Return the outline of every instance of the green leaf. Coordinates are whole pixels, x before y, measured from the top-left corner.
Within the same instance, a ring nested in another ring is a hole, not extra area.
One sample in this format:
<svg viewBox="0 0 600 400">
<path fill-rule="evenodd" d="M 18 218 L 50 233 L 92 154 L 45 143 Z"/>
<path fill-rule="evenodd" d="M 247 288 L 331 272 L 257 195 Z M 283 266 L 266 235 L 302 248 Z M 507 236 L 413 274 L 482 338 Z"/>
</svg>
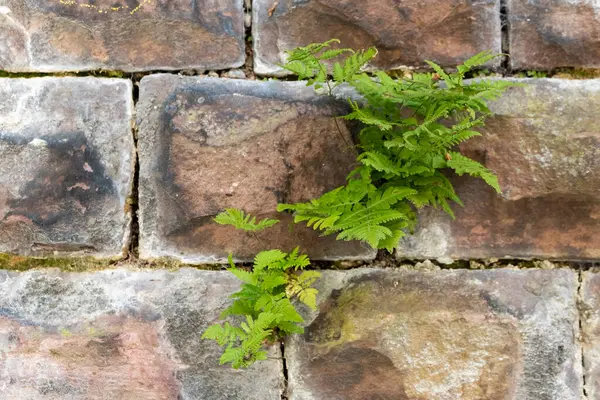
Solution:
<svg viewBox="0 0 600 400">
<path fill-rule="evenodd" d="M 316 304 L 316 297 L 318 292 L 316 289 L 312 288 L 307 288 L 300 292 L 298 296 L 299 300 L 313 310 L 316 310 L 317 305 Z"/>
<path fill-rule="evenodd" d="M 468 158 L 457 152 L 450 152 L 452 159 L 447 162 L 448 166 L 454 170 L 459 175 L 468 174 L 472 176 L 482 178 L 485 182 L 496 190 L 496 192 L 501 193 L 501 190 L 499 186 L 497 177 L 489 170 L 479 163 L 473 160 Z"/>
<path fill-rule="evenodd" d="M 222 225 L 231 225 L 238 229 L 255 232 L 263 230 L 270 227 L 280 222 L 277 220 L 268 218 L 258 221 L 255 216 L 247 215 L 241 209 L 229 208 L 217 215 L 214 219 L 215 222 Z"/>
</svg>

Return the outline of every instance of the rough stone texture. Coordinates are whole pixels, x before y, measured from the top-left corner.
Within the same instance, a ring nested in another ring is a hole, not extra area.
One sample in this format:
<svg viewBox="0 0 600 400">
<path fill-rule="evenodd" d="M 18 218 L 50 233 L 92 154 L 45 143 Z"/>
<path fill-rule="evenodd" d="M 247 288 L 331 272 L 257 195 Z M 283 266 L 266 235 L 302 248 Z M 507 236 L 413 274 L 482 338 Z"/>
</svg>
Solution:
<svg viewBox="0 0 600 400">
<path fill-rule="evenodd" d="M 527 400 L 550 399 L 575 400 L 581 397 L 581 351 L 576 342 L 578 319 L 576 306 L 577 276 L 570 270 L 510 270 L 421 272 L 359 269 L 348 272 L 327 271 L 320 283 L 319 312 L 311 315 L 304 335 L 294 336 L 287 342 L 285 350 L 289 377 L 288 399 L 292 400 L 333 399 L 355 400 L 370 399 L 403 399 L 419 400 L 438 399 L 502 399 Z"/>
<path fill-rule="evenodd" d="M 222 399 L 279 400 L 283 387 L 282 367 L 278 348 L 271 349 L 273 358 L 245 371 L 236 371 L 227 366 L 218 366 L 221 350 L 214 342 L 201 340 L 201 335 L 207 326 L 217 320 L 220 312 L 230 301 L 227 297 L 239 288 L 239 281 L 228 273 L 184 269 L 176 272 L 158 271 L 134 272 L 123 270 L 109 270 L 91 274 L 67 274 L 53 270 L 37 271 L 19 274 L 0 271 L 0 398 L 38 400 L 136 399 L 153 400 L 217 400 Z"/>
<path fill-rule="evenodd" d="M 124 1 L 102 0 L 94 1 L 24 0 L 0 0 L 0 70 L 19 71 L 41 71 L 45 72 L 79 70 L 107 69 L 129 71 L 186 69 L 184 68 L 221 69 L 241 66 L 245 61 L 244 44 L 244 29 L 242 0 L 149 1 L 145 0 Z M 112 11 L 113 7 L 126 7 Z"/>
<path fill-rule="evenodd" d="M 126 80 L 87 78 L 33 78 L 29 79 L 0 79 L 0 191 L 0 252 L 34 255 L 58 254 L 63 255 L 85 254 L 101 257 L 118 257 L 128 243 L 130 215 L 126 201 L 132 186 L 134 149 L 131 128 L 133 103 L 131 82 Z"/>
<path fill-rule="evenodd" d="M 510 60 L 512 67 L 516 69 L 535 69 L 550 70 L 557 67 L 600 67 L 600 4 L 593 0 L 507 0 L 509 24 Z"/>
<path fill-rule="evenodd" d="M 253 4 L 253 33 L 255 73 L 280 75 L 285 72 L 276 65 L 282 62 L 284 51 L 315 42 L 321 42 L 334 38 L 340 39 L 343 46 L 358 49 L 376 45 L 380 53 L 371 66 L 380 69 L 392 69 L 403 65 L 424 66 L 424 60 L 429 59 L 448 66 L 455 66 L 467 58 L 483 50 L 501 51 L 499 0 L 486 0 L 474 2 L 463 0 L 426 0 L 422 1 L 394 0 L 281 0 L 275 2 L 271 0 L 255 0 Z"/>
<path fill-rule="evenodd" d="M 580 304 L 582 324 L 582 333 L 583 359 L 586 395 L 588 400 L 596 400 L 600 399 L 600 274 L 588 272 L 584 272 L 580 292 L 581 300 Z"/>
<path fill-rule="evenodd" d="M 454 180 L 457 191 L 465 203 L 465 208 L 455 207 L 456 217 L 455 221 L 439 212 L 428 210 L 421 215 L 420 226 L 415 235 L 402 242 L 398 251 L 398 257 L 433 258 L 474 258 L 507 257 L 575 259 L 592 259 L 600 257 L 600 120 L 597 112 L 600 107 L 600 80 L 577 81 L 553 79 L 520 80 L 526 87 L 512 89 L 490 107 L 496 115 L 488 120 L 483 136 L 472 140 L 462 148 L 464 153 L 482 162 L 498 175 L 503 194 L 498 195 L 480 180 L 466 177 Z"/>
<path fill-rule="evenodd" d="M 138 113 L 140 164 L 140 254 L 142 258 L 174 257 L 187 262 L 223 262 L 230 250 L 237 259 L 248 259 L 260 250 L 276 247 L 289 250 L 298 245 L 314 258 L 323 259 L 373 257 L 374 253 L 359 242 L 337 242 L 333 237 L 319 238 L 319 234 L 301 225 L 290 226 L 291 215 L 275 213 L 276 203 L 305 201 L 343 184 L 354 163 L 355 153 L 348 147 L 352 142 L 348 128 L 343 121 L 338 121 L 341 131 L 337 131 L 333 116 L 346 113 L 346 103 L 315 95 L 312 89 L 301 83 L 264 82 L 154 75 L 142 80 Z M 237 207 L 260 217 L 280 217 L 284 220 L 274 228 L 255 235 L 214 223 L 211 218 L 227 207 Z"/>
</svg>

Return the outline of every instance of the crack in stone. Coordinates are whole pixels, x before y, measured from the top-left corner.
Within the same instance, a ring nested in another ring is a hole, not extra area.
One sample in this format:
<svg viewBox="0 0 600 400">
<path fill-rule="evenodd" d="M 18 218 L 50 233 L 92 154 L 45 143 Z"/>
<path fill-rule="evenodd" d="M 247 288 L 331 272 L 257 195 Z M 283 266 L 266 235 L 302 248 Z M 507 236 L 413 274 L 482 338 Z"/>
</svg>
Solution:
<svg viewBox="0 0 600 400">
<path fill-rule="evenodd" d="M 580 267 L 578 274 L 577 299 L 578 324 L 579 332 L 579 339 L 581 350 L 582 386 L 582 390 L 583 398 L 587 399 L 586 380 L 585 360 L 585 356 L 583 344 L 584 339 L 583 324 L 583 319 L 585 314 L 582 305 L 584 304 L 583 301 L 582 287 L 583 281 L 583 273 Z"/>
</svg>

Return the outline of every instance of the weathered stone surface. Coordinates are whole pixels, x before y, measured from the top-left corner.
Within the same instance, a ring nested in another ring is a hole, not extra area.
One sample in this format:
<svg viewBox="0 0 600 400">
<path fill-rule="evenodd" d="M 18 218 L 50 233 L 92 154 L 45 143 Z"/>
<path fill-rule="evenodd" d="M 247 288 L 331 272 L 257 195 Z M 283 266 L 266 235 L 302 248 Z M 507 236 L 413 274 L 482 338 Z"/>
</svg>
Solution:
<svg viewBox="0 0 600 400">
<path fill-rule="evenodd" d="M 596 1 L 580 0 L 507 0 L 509 28 L 510 61 L 513 68 L 520 69 L 535 69 L 550 70 L 557 67 L 600 67 L 600 6 Z"/>
<path fill-rule="evenodd" d="M 580 349 L 576 342 L 578 319 L 576 306 L 577 276 L 570 270 L 510 270 L 468 271 L 464 270 L 429 272 L 377 270 L 360 269 L 347 272 L 327 271 L 320 283 L 319 312 L 309 317 L 305 334 L 291 337 L 285 348 L 289 378 L 288 398 L 292 400 L 317 399 L 445 399 L 554 399 L 580 399 L 582 387 Z"/>
<path fill-rule="evenodd" d="M 127 201 L 132 186 L 134 145 L 131 130 L 133 106 L 131 81 L 116 79 L 76 78 L 34 78 L 30 79 L 0 79 L 0 201 L 0 252 L 34 255 L 57 254 L 61 255 L 84 254 L 102 257 L 116 257 L 122 255 L 128 241 L 130 217 Z"/>
<path fill-rule="evenodd" d="M 581 300 L 580 304 L 582 324 L 582 333 L 583 359 L 585 382 L 585 388 L 588 399 L 593 400 L 600 399 L 600 274 L 588 272 L 584 272 L 580 292 Z"/>
<path fill-rule="evenodd" d="M 183 69 L 187 68 L 218 69 L 237 67 L 244 63 L 244 28 L 242 0 L 205 0 L 160 2 L 144 0 L 125 1 L 101 0 L 97 1 L 21 0 L 0 0 L 0 69 L 12 71 L 42 71 L 46 72 L 76 70 L 110 69 L 128 71 Z"/>
<path fill-rule="evenodd" d="M 421 215 L 420 227 L 415 235 L 402 242 L 398 251 L 398 257 L 433 258 L 471 258 L 508 257 L 578 259 L 591 259 L 600 257 L 600 153 L 600 120 L 598 116 L 600 105 L 600 80 L 529 79 L 520 81 L 527 86 L 509 90 L 501 99 L 490 106 L 496 115 L 488 120 L 482 136 L 471 141 L 462 148 L 464 153 L 482 162 L 498 175 L 503 194 L 498 195 L 481 181 L 471 178 L 454 179 L 457 190 L 466 207 L 454 207 L 457 216 L 455 221 L 439 212 L 428 210 Z"/>
<path fill-rule="evenodd" d="M 276 203 L 305 201 L 343 184 L 346 176 L 353 168 L 355 154 L 349 146 L 352 142 L 348 128 L 343 121 L 338 121 L 339 132 L 332 117 L 346 112 L 346 103 L 334 101 L 324 96 L 317 96 L 302 83 L 263 82 L 154 75 L 142 80 L 138 113 L 140 164 L 140 254 L 142 258 L 174 257 L 187 262 L 223 262 L 230 251 L 239 259 L 246 259 L 266 248 L 293 249 L 297 244 L 314 258 L 322 259 L 371 257 L 375 254 L 361 243 L 335 241 L 334 237 L 320 238 L 318 233 L 299 225 L 291 227 L 291 216 L 275 213 Z M 260 217 L 282 217 L 282 223 L 257 235 L 236 231 L 233 227 L 216 225 L 211 218 L 227 207 L 237 207 Z"/>
<path fill-rule="evenodd" d="M 501 51 L 499 0 L 487 0 L 476 2 L 461 0 L 444 1 L 440 0 L 420 1 L 373 0 L 369 1 L 357 0 L 348 1 L 336 0 L 281 0 L 277 2 L 270 0 L 255 0 L 253 4 L 253 33 L 255 73 L 281 76 L 284 72 L 277 64 L 282 62 L 284 51 L 316 42 L 321 42 L 334 38 L 340 39 L 343 46 L 358 49 L 376 45 L 380 53 L 371 66 L 380 69 L 392 69 L 403 65 L 424 66 L 427 59 L 453 67 L 481 50 Z"/>
<path fill-rule="evenodd" d="M 53 270 L 37 271 L 19 274 L 0 271 L 0 398 L 37 400 L 90 399 L 196 400 L 241 399 L 261 400 L 280 399 L 283 384 L 282 367 L 277 348 L 273 348 L 273 358 L 245 371 L 236 371 L 227 366 L 218 366 L 221 349 L 213 342 L 201 340 L 201 335 L 207 326 L 217 320 L 220 312 L 229 302 L 228 296 L 239 288 L 239 281 L 227 273 L 184 269 L 176 272 L 158 271 L 134 272 L 120 269 L 90 274 L 66 274 Z"/>
</svg>

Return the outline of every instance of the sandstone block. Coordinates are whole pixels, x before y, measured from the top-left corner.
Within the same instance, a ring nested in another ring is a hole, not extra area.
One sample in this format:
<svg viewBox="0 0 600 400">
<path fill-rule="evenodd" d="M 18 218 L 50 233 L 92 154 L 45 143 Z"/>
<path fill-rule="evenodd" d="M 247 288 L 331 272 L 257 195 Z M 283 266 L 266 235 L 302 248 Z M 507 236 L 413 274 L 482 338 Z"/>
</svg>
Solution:
<svg viewBox="0 0 600 400">
<path fill-rule="evenodd" d="M 38 256 L 50 254 L 68 255 L 85 254 L 100 257 L 120 257 L 128 243 L 130 218 L 127 201 L 132 187 L 134 150 L 131 128 L 133 110 L 131 81 L 116 79 L 78 78 L 34 78 L 30 79 L 0 79 L 0 202 L 0 252 Z"/>
<path fill-rule="evenodd" d="M 43 72 L 103 69 L 129 71 L 189 69 L 221 69 L 241 66 L 245 61 L 244 42 L 244 28 L 242 0 L 200 0 L 189 2 L 176 1 L 162 2 L 144 0 L 134 1 L 114 1 L 110 0 L 88 1 L 31 0 L 26 2 L 19 0 L 0 0 L 0 70 Z"/>
<path fill-rule="evenodd" d="M 462 149 L 464 153 L 480 161 L 497 174 L 503 194 L 499 196 L 479 180 L 465 177 L 454 179 L 457 190 L 466 207 L 454 207 L 457 216 L 455 221 L 439 212 L 428 210 L 421 215 L 420 226 L 415 235 L 403 241 L 398 250 L 398 257 L 433 258 L 477 258 L 500 257 L 578 259 L 600 258 L 600 122 L 597 111 L 600 106 L 600 80 L 525 79 L 520 81 L 525 87 L 513 88 L 490 107 L 495 115 L 487 120 L 483 135 L 468 142 Z"/>
<path fill-rule="evenodd" d="M 355 159 L 349 127 L 341 120 L 336 123 L 332 116 L 347 113 L 347 103 L 316 95 L 302 83 L 265 82 L 155 75 L 142 79 L 138 114 L 140 163 L 140 253 L 143 258 L 173 257 L 186 262 L 223 262 L 231 250 L 237 259 L 248 259 L 262 249 L 281 248 L 288 251 L 298 245 L 316 259 L 367 258 L 374 256 L 374 252 L 361 243 L 336 241 L 333 237 L 319 238 L 319 234 L 301 225 L 291 226 L 291 216 L 275 213 L 277 203 L 305 201 L 344 184 L 346 175 L 352 170 Z M 260 217 L 280 217 L 284 220 L 274 228 L 256 235 L 238 231 L 231 227 L 217 225 L 211 218 L 228 207 L 237 207 Z"/>
<path fill-rule="evenodd" d="M 500 26 L 500 5 L 498 0 L 488 0 L 473 2 L 462 0 L 441 0 L 413 1 L 377 0 L 373 1 L 353 0 L 282 0 L 275 2 L 271 0 L 254 0 L 253 7 L 254 66 L 256 74 L 281 75 L 286 73 L 276 64 L 283 62 L 284 51 L 316 42 L 323 42 L 332 38 L 340 38 L 343 46 L 358 49 L 376 46 L 380 53 L 371 65 L 375 68 L 388 70 L 404 66 L 426 66 L 424 60 L 431 60 L 447 66 L 454 66 L 480 51 L 491 50 L 499 53 L 501 49 Z"/>
<path fill-rule="evenodd" d="M 510 61 L 513 68 L 518 69 L 527 69 L 550 70 L 557 67 L 581 67 L 596 68 L 600 67 L 600 27 L 599 16 L 600 8 L 597 3 L 581 0 L 508 0 L 507 5 L 508 9 L 509 27 Z"/>
<path fill-rule="evenodd" d="M 159 271 L 133 272 L 125 270 L 109 270 L 96 273 L 71 274 L 50 270 L 16 274 L 0 270 L 0 398 L 37 400 L 88 399 L 201 400 L 239 399 L 260 400 L 280 400 L 283 387 L 282 367 L 277 348 L 272 349 L 272 358 L 245 371 L 235 371 L 229 366 L 218 366 L 221 349 L 214 343 L 200 338 L 206 327 L 215 321 L 230 300 L 228 296 L 239 289 L 239 281 L 227 273 L 185 269 L 175 272 Z"/>
<path fill-rule="evenodd" d="M 600 399 L 600 274 L 588 272 L 584 272 L 580 292 L 581 322 L 583 338 L 582 337 L 584 373 L 586 383 L 585 388 L 588 399 L 593 400 Z"/>
<path fill-rule="evenodd" d="M 289 380 L 288 398 L 292 400 L 324 399 L 355 400 L 382 398 L 391 399 L 510 399 L 519 400 L 552 399 L 577 400 L 582 395 L 581 351 L 576 341 L 578 318 L 576 306 L 577 276 L 570 270 L 493 270 L 476 272 L 463 270 L 428 272 L 357 269 L 347 272 L 327 271 L 319 283 L 319 311 L 309 315 L 305 334 L 290 337 L 285 346 Z"/>
</svg>

